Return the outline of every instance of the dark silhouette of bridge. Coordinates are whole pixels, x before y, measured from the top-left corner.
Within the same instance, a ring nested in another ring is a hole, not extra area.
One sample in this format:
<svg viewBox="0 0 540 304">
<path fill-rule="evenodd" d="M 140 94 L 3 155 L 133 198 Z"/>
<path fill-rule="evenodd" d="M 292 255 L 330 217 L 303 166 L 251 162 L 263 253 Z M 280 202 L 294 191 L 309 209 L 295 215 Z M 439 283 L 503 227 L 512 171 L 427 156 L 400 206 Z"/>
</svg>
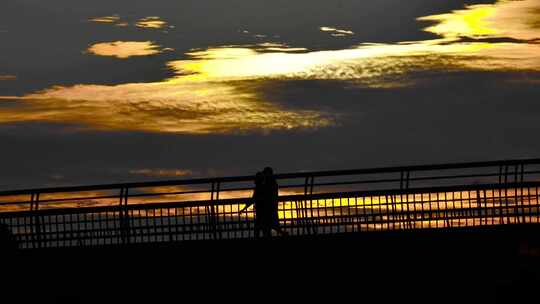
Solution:
<svg viewBox="0 0 540 304">
<path fill-rule="evenodd" d="M 275 175 L 280 187 L 278 206 L 280 227 L 289 234 L 284 238 L 320 237 L 377 231 L 443 229 L 540 223 L 539 193 L 540 183 L 540 158 L 483 162 L 446 164 L 281 174 Z M 115 245 L 182 242 L 196 240 L 254 239 L 254 212 L 252 208 L 241 211 L 251 200 L 254 176 L 238 176 L 198 179 L 21 190 L 0 192 L 0 222 L 8 227 L 22 249 L 58 247 L 87 247 Z"/>
</svg>

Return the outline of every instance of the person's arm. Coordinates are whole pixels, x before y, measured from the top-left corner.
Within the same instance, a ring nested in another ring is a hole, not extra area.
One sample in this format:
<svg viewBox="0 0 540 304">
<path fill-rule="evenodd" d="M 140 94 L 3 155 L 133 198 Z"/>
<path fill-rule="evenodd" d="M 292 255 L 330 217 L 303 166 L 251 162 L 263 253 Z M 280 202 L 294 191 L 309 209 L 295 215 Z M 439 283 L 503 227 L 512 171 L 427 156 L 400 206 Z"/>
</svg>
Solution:
<svg viewBox="0 0 540 304">
<path fill-rule="evenodd" d="M 253 193 L 253 195 L 251 201 L 247 204 L 246 205 L 243 209 L 239 211 L 240 213 L 245 211 L 247 209 L 254 204 L 255 199 L 256 195 L 256 188 Z"/>
<path fill-rule="evenodd" d="M 245 211 L 247 209 L 252 205 L 253 205 L 253 200 L 247 204 L 243 209 L 239 211 L 240 213 Z"/>
</svg>

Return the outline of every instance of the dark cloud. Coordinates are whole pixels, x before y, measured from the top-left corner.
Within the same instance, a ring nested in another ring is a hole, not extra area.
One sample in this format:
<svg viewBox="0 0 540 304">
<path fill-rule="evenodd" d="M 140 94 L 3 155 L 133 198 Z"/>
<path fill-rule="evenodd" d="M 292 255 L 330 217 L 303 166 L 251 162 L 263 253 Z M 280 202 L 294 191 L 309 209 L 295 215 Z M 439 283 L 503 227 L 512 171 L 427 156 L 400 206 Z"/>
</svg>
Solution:
<svg viewBox="0 0 540 304">
<path fill-rule="evenodd" d="M 304 81 L 301 85 L 287 82 L 279 83 L 260 93 L 272 100 L 294 100 L 301 90 L 303 96 L 326 107 L 348 113 L 341 121 L 341 125 L 314 131 L 275 131 L 267 134 L 223 135 L 210 135 L 198 136 L 128 132 L 70 132 L 70 126 L 33 123 L 0 126 L 0 139 L 3 143 L 0 164 L 2 171 L 0 184 L 2 189 L 48 185 L 116 182 L 144 179 L 128 172 L 150 168 L 193 171 L 199 176 L 250 174 L 266 165 L 273 165 L 278 172 L 302 170 L 328 169 L 491 159 L 538 156 L 540 145 L 535 139 L 540 132 L 540 127 L 537 123 L 540 107 L 535 101 L 540 98 L 540 90 L 534 80 L 540 79 L 540 74 L 471 72 L 439 73 L 421 74 L 413 75 L 419 85 L 408 88 L 383 89 L 355 87 L 344 87 L 343 83 L 335 82 Z M 61 175 L 64 179 L 51 179 L 52 175 Z"/>
</svg>

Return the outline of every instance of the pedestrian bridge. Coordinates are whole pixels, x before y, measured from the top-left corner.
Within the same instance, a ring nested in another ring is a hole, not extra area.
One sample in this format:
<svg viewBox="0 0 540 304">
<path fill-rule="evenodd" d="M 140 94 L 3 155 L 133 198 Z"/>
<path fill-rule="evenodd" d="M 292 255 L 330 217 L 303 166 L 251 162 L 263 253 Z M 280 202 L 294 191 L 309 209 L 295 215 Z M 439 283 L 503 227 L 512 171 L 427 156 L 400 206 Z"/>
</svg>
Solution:
<svg viewBox="0 0 540 304">
<path fill-rule="evenodd" d="M 500 161 L 446 164 L 281 174 L 275 175 L 281 190 L 278 205 L 280 226 L 291 236 L 310 236 L 377 231 L 469 227 L 540 223 L 539 193 L 540 183 L 540 158 Z M 241 210 L 250 202 L 253 189 L 254 175 L 198 179 L 22 190 L 0 192 L 0 222 L 8 226 L 22 249 L 116 245 L 201 240 L 246 239 L 254 238 L 254 209 Z"/>
</svg>

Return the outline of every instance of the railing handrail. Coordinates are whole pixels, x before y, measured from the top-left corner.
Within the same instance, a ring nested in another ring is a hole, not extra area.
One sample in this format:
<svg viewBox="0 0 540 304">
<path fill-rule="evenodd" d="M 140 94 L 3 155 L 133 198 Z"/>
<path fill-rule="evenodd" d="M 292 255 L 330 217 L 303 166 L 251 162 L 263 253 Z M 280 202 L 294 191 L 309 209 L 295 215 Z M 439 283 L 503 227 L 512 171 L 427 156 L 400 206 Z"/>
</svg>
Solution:
<svg viewBox="0 0 540 304">
<path fill-rule="evenodd" d="M 513 183 L 499 184 L 480 184 L 414 188 L 404 189 L 387 189 L 363 191 L 333 192 L 313 194 L 305 194 L 285 195 L 277 197 L 279 202 L 303 201 L 352 197 L 356 197 L 360 196 L 365 197 L 384 196 L 403 195 L 433 193 L 441 193 L 470 191 L 508 189 L 540 187 L 540 181 Z M 246 202 L 252 199 L 249 197 L 243 197 L 241 198 L 232 198 L 216 200 L 182 201 L 153 203 L 139 204 L 134 204 L 126 206 L 127 209 L 152 209 L 182 207 L 201 207 L 236 204 L 241 201 Z M 0 218 L 16 216 L 26 216 L 40 214 L 67 214 L 86 213 L 123 210 L 125 207 L 118 205 L 108 205 L 104 206 L 81 207 L 75 208 L 58 208 L 34 210 L 11 211 L 0 213 Z"/>
<path fill-rule="evenodd" d="M 453 163 L 424 165 L 420 165 L 389 167 L 384 167 L 357 169 L 318 171 L 312 171 L 289 173 L 275 174 L 276 179 L 290 179 L 310 177 L 325 177 L 368 174 L 410 172 L 458 169 L 513 166 L 532 164 L 540 164 L 540 158 L 533 158 L 529 159 L 517 159 L 490 161 Z M 205 178 L 156 181 L 90 185 L 27 189 L 17 190 L 0 191 L 0 196 L 9 196 L 31 194 L 36 193 L 45 194 L 67 192 L 80 192 L 100 190 L 111 190 L 125 188 L 141 188 L 188 185 L 218 183 L 235 182 L 242 182 L 253 181 L 255 175 L 237 176 Z"/>
</svg>

